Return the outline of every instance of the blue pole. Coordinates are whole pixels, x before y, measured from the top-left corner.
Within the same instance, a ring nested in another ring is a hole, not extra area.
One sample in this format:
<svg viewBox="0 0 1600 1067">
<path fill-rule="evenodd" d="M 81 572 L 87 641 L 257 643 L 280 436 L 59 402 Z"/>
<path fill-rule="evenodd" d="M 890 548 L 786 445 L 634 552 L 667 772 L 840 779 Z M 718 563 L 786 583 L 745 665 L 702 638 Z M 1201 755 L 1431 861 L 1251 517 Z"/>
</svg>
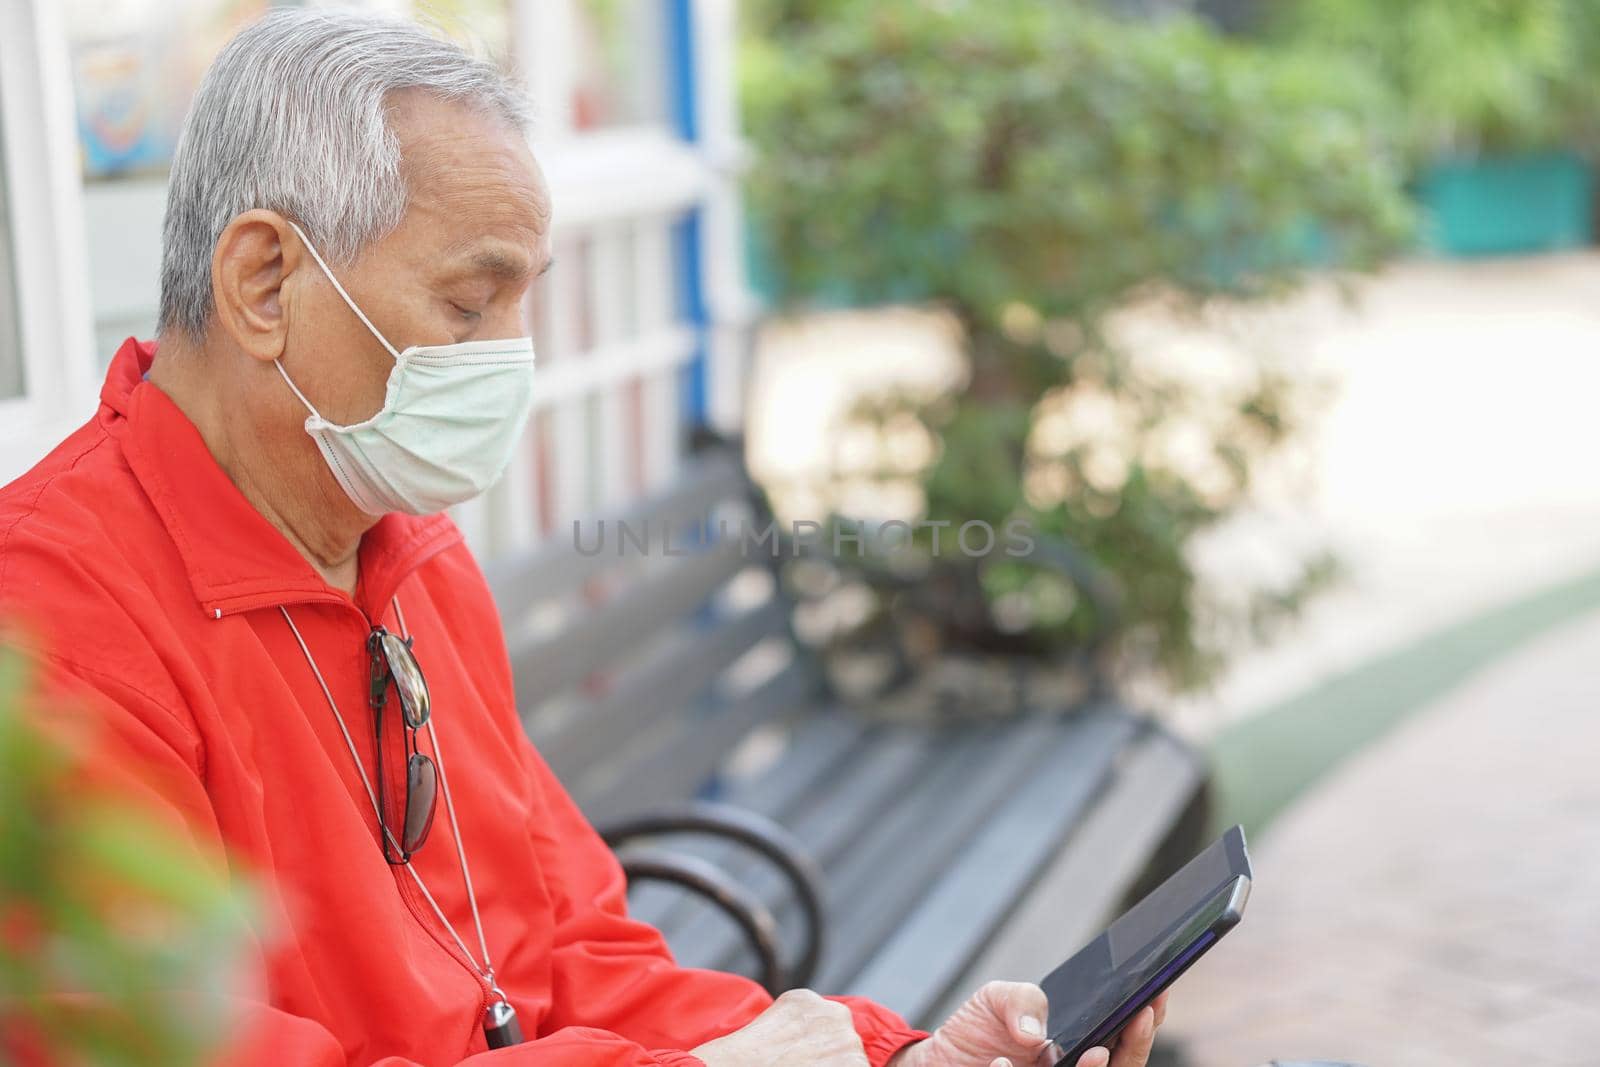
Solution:
<svg viewBox="0 0 1600 1067">
<path fill-rule="evenodd" d="M 688 142 L 699 141 L 697 106 L 696 61 L 694 48 L 692 0 L 666 0 L 670 55 L 670 71 L 674 126 L 678 135 Z"/>
<path fill-rule="evenodd" d="M 678 278 L 678 311 L 696 334 L 695 351 L 684 372 L 681 388 L 681 408 L 685 425 L 691 427 L 708 421 L 708 366 L 707 353 L 709 313 L 706 305 L 703 250 L 704 209 L 696 207 L 674 226 L 673 241 Z M 697 106 L 697 68 L 694 44 L 692 0 L 665 0 L 669 40 L 672 114 L 676 134 L 689 143 L 700 141 Z"/>
</svg>

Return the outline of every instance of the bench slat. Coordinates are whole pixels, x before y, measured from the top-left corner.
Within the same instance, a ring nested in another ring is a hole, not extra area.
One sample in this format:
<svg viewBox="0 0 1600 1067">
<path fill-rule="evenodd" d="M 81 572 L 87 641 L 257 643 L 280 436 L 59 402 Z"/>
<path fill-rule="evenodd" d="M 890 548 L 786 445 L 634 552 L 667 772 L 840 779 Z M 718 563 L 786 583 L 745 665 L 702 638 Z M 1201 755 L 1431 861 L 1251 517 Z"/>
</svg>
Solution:
<svg viewBox="0 0 1600 1067">
<path fill-rule="evenodd" d="M 821 988 L 846 988 L 870 956 L 980 830 L 1016 782 L 1036 770 L 1053 722 L 1021 721 L 1009 728 L 981 728 L 985 735 L 970 754 L 954 766 L 951 773 L 930 776 L 924 788 L 904 791 L 897 807 L 878 823 L 832 871 L 832 901 L 841 904 L 828 958 L 818 973 Z"/>
<path fill-rule="evenodd" d="M 758 641 L 784 630 L 789 612 L 785 603 L 775 598 L 749 612 L 723 619 L 703 629 L 690 629 L 652 657 L 650 663 L 623 676 L 613 691 L 593 702 L 555 733 L 540 739 L 540 750 L 559 774 L 576 774 L 603 761 L 608 755 L 623 751 L 629 739 L 674 717 L 682 717 L 708 691 L 715 677 Z"/>
<path fill-rule="evenodd" d="M 958 849 L 964 824 L 957 809 L 973 794 L 969 787 L 974 771 L 998 766 L 995 755 L 1025 753 L 1026 742 L 1017 742 L 1014 731 L 995 731 L 967 726 L 945 729 L 910 778 L 899 781 L 886 806 L 875 811 L 848 811 L 839 804 L 825 803 L 808 828 L 813 832 L 842 821 L 849 825 L 832 827 L 833 834 L 850 833 L 855 846 L 824 866 L 832 924 L 821 970 L 837 969 L 838 961 L 850 952 L 847 942 L 859 938 L 877 916 L 891 915 L 895 908 L 883 903 L 883 898 L 918 894 L 926 887 L 926 872 L 938 866 L 941 849 Z M 686 940 L 694 959 L 723 970 L 735 965 L 743 951 L 740 943 L 724 935 L 709 942 Z M 879 744 L 852 761 L 847 771 L 852 779 L 877 776 L 887 749 Z M 785 926 L 794 921 L 793 907 L 768 884 L 764 901 Z M 849 793 L 846 782 L 832 782 L 826 799 Z M 818 988 L 843 987 L 823 974 L 817 978 Z M 811 849 L 822 842 L 802 839 Z"/>
<path fill-rule="evenodd" d="M 814 803 L 785 813 L 763 811 L 781 820 L 825 873 L 893 800 L 921 774 L 933 773 L 942 762 L 926 732 L 901 729 L 881 732 L 867 745 L 840 756 L 841 764 L 823 787 L 805 798 Z M 680 908 L 658 910 L 653 919 L 675 945 L 693 946 L 691 957 L 708 965 L 733 957 L 741 944 L 725 920 L 679 895 Z M 716 842 L 698 841 L 673 845 L 711 861 L 745 887 L 787 925 L 798 927 L 800 916 L 790 905 L 788 884 L 769 867 Z M 957 758 L 953 751 L 943 754 L 945 762 Z"/>
<path fill-rule="evenodd" d="M 860 745 L 868 729 L 860 718 L 825 708 L 792 724 L 776 763 L 747 779 L 732 781 L 716 799 L 720 803 L 749 808 L 784 821 L 781 815 L 845 760 L 850 750 Z M 680 928 L 700 906 L 676 888 L 647 883 L 629 893 L 629 914 L 661 929 Z M 715 840 L 684 838 L 672 841 L 672 847 L 685 849 L 720 866 L 726 864 L 730 876 L 740 882 L 742 873 L 758 868 L 749 859 L 731 859 L 737 851 Z"/>
<path fill-rule="evenodd" d="M 786 822 L 785 815 L 818 787 L 826 775 L 837 771 L 852 750 L 862 745 L 871 728 L 862 718 L 843 709 L 831 706 L 818 708 L 809 716 L 794 723 L 782 754 L 776 765 L 749 780 L 732 782 L 721 799 L 728 803 L 748 807 Z"/>
<path fill-rule="evenodd" d="M 551 637 L 520 642 L 510 651 L 520 709 L 559 694 L 621 657 L 632 654 L 697 608 L 747 564 L 731 547 L 717 547 L 679 559 L 605 602 L 590 609 Z"/>
<path fill-rule="evenodd" d="M 581 784 L 574 792 L 593 822 L 601 823 L 675 800 L 692 798 L 726 757 L 733 744 L 758 723 L 791 711 L 816 693 L 816 678 L 803 664 L 793 663 L 744 699 L 717 709 L 715 714 L 687 720 L 683 731 L 664 746 L 640 758 L 605 766 L 605 785 Z"/>
<path fill-rule="evenodd" d="M 1101 715 L 1085 723 L 1085 729 L 1060 731 L 1036 771 L 1020 781 L 1003 806 L 972 840 L 958 861 L 901 924 L 851 984 L 850 991 L 890 1006 L 910 1018 L 921 1018 L 932 1009 L 991 936 L 1104 787 L 1101 775 L 1076 769 L 1095 766 L 1096 757 L 1109 769 L 1110 755 L 1127 742 L 1133 728 L 1126 718 Z M 1064 957 L 1065 946 L 1056 945 L 1052 950 Z M 1108 788 L 1121 788 L 1123 783 L 1113 780 Z M 1017 977 L 1038 980 L 1042 973 Z"/>
<path fill-rule="evenodd" d="M 931 732 L 897 729 L 883 732 L 872 747 L 864 766 L 835 784 L 828 792 L 808 798 L 813 802 L 792 812 L 787 823 L 812 851 L 818 862 L 830 869 L 857 842 L 875 820 L 875 816 L 891 808 L 905 789 L 913 787 L 919 776 L 934 771 L 940 763 L 940 748 Z M 952 759 L 958 755 L 960 746 L 950 746 Z"/>
<path fill-rule="evenodd" d="M 1003 977 L 1037 981 L 1101 930 L 1123 903 L 1123 897 L 1201 789 L 1206 773 L 1203 758 L 1192 748 L 1160 729 L 1146 729 L 1122 755 L 1114 781 L 1075 824 L 1064 848 L 1052 859 L 1026 898 L 1018 901 L 1000 934 L 986 942 L 976 960 L 949 986 L 941 1002 L 927 1011 L 914 1010 L 913 1020 L 941 1019 L 957 1008 L 965 995 L 990 978 Z M 996 974 L 999 961 L 1021 973 Z"/>
</svg>

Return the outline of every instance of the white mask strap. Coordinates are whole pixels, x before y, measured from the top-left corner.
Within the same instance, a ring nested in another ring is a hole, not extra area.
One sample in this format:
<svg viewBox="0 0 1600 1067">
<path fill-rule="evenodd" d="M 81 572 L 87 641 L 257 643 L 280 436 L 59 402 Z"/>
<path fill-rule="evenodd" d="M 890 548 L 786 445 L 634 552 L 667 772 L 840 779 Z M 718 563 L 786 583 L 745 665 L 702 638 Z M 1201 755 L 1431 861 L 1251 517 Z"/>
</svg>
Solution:
<svg viewBox="0 0 1600 1067">
<path fill-rule="evenodd" d="M 311 414 L 320 420 L 325 421 L 317 410 L 297 387 L 287 373 L 279 359 L 273 361 L 279 372 L 289 387 Z"/>
<path fill-rule="evenodd" d="M 295 231 L 329 280 L 348 306 L 391 355 L 394 359 L 399 360 L 399 353 L 375 327 L 348 294 L 300 227 L 292 220 L 286 220 Z"/>
</svg>

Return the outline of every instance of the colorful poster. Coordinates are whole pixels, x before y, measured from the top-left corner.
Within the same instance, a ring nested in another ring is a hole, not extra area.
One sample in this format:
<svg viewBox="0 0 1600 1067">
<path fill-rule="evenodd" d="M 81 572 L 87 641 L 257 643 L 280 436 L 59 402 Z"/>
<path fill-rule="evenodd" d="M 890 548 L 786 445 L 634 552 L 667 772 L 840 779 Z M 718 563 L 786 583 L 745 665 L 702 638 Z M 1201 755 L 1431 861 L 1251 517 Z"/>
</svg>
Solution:
<svg viewBox="0 0 1600 1067">
<path fill-rule="evenodd" d="M 69 0 L 67 22 L 84 177 L 93 181 L 164 172 L 170 163 L 191 98 L 208 64 L 236 31 L 273 6 L 272 0 Z M 348 0 L 342 3 L 309 3 L 304 6 L 354 7 L 396 15 L 418 17 L 491 56 L 504 56 L 510 44 L 510 14 L 507 0 Z"/>
<path fill-rule="evenodd" d="M 234 31 L 270 7 L 266 0 L 74 0 L 68 6 L 68 31 L 84 177 L 93 180 L 164 171 L 169 164 L 190 98 L 206 66 Z"/>
</svg>

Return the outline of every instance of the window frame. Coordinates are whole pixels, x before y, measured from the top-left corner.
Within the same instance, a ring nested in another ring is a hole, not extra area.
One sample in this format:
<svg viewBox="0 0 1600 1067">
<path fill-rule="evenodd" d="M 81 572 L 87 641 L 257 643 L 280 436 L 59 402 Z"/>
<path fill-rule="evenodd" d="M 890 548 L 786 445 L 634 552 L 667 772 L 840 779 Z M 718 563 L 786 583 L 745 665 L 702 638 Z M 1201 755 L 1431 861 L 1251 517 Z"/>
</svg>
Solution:
<svg viewBox="0 0 1600 1067">
<path fill-rule="evenodd" d="M 16 324 L 22 356 L 23 390 L 20 396 L 0 399 L 0 484 L 20 474 L 95 408 L 94 358 L 86 265 L 82 199 L 69 61 L 59 7 L 50 0 L 20 0 L 0 6 L 0 122 L 13 269 Z"/>
</svg>

